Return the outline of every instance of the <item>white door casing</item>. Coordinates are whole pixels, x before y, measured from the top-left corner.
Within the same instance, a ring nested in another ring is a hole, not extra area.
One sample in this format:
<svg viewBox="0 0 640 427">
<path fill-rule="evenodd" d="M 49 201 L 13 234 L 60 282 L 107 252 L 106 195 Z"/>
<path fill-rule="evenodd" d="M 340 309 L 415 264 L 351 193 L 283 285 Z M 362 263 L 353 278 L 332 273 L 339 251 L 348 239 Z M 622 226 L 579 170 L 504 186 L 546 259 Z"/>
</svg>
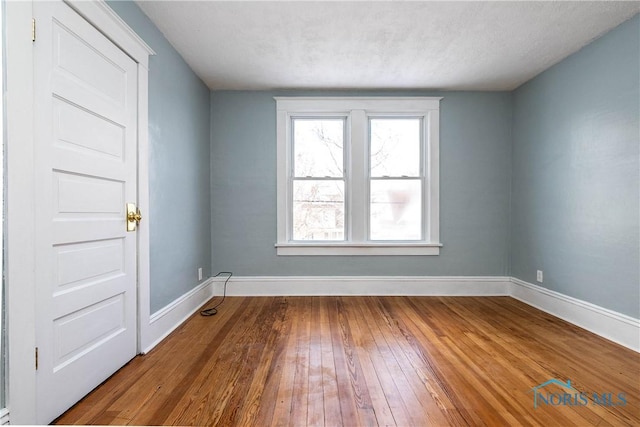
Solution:
<svg viewBox="0 0 640 427">
<path fill-rule="evenodd" d="M 35 148 L 35 198 L 37 207 L 35 225 L 36 279 L 36 341 L 39 364 L 36 376 L 37 423 L 49 423 L 134 357 L 137 351 L 136 295 L 137 291 L 136 232 L 126 232 L 125 203 L 137 201 L 137 64 L 114 44 L 64 2 L 36 2 L 33 9 L 40 38 L 34 48 Z"/>
</svg>

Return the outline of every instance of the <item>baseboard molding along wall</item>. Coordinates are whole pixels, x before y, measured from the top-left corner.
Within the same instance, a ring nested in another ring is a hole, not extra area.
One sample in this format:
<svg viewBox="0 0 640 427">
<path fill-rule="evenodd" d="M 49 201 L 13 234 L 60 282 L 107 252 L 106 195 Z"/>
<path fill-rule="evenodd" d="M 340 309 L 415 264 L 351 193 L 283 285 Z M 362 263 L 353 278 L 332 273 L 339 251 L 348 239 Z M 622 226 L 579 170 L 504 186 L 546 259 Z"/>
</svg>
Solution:
<svg viewBox="0 0 640 427">
<path fill-rule="evenodd" d="M 510 282 L 507 277 L 465 277 L 387 276 L 291 276 L 269 277 L 234 277 L 229 282 L 226 295 L 233 296 L 366 296 L 380 296 L 384 295 L 395 296 L 502 296 L 508 295 Z M 222 295 L 223 277 L 216 285 L 216 295 Z"/>
<path fill-rule="evenodd" d="M 551 290 L 511 277 L 512 286 L 510 296 L 532 306 L 596 334 L 640 353 L 640 320 Z"/>
<path fill-rule="evenodd" d="M 284 276 L 238 277 L 234 276 L 228 281 L 226 295 L 233 296 L 380 296 L 509 296 L 640 353 L 640 320 L 604 308 L 518 279 L 504 276 L 446 276 L 440 277 L 418 276 Z M 183 296 L 151 315 L 149 330 L 149 344 L 143 347 L 146 354 L 212 297 L 222 295 L 225 277 L 215 277 L 207 280 Z"/>
<path fill-rule="evenodd" d="M 146 354 L 158 344 L 193 314 L 206 302 L 214 296 L 214 278 L 209 278 L 188 292 L 161 309 L 152 314 L 150 318 L 148 332 L 149 338 L 147 343 L 143 344 L 142 353 Z"/>
</svg>

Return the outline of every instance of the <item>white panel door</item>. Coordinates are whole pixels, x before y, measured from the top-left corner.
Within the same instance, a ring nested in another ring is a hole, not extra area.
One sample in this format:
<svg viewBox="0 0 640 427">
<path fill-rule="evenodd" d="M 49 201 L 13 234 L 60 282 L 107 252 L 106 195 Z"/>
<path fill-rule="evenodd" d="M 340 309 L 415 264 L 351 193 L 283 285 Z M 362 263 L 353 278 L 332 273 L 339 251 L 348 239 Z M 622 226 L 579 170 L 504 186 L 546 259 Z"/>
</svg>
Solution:
<svg viewBox="0 0 640 427">
<path fill-rule="evenodd" d="M 48 424 L 136 355 L 137 332 L 136 327 L 136 232 L 126 232 L 125 203 L 136 203 L 137 145 L 137 64 L 65 3 L 59 0 L 52 2 L 33 2 L 38 34 L 34 45 L 36 164 L 36 310 L 38 358 L 37 379 L 37 421 Z"/>
</svg>

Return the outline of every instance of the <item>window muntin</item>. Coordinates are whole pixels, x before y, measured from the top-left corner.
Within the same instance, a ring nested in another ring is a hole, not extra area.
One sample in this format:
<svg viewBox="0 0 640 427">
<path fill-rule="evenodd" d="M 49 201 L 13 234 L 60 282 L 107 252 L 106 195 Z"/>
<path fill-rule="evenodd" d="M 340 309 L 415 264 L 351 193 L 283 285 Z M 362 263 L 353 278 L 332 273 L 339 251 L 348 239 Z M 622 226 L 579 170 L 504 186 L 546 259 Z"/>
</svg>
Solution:
<svg viewBox="0 0 640 427">
<path fill-rule="evenodd" d="M 424 190 L 423 131 L 423 121 L 421 117 L 369 117 L 369 224 L 369 241 L 423 241 L 424 217 L 423 194 Z"/>
<path fill-rule="evenodd" d="M 346 235 L 345 186 L 345 118 L 317 117 L 291 117 L 293 171 L 291 175 L 292 195 L 291 207 L 292 217 L 290 234 L 293 241 L 344 241 Z"/>
</svg>

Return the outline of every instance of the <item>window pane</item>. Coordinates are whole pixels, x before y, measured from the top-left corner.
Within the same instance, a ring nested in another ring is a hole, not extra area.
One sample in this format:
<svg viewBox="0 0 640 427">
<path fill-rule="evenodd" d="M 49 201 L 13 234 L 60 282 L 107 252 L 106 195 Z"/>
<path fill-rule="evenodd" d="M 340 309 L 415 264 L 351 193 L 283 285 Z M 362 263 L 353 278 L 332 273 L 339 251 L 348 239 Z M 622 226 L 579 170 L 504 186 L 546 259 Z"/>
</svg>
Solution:
<svg viewBox="0 0 640 427">
<path fill-rule="evenodd" d="M 387 176 L 396 177 L 407 176 L 416 177 L 420 175 L 420 156 L 421 134 L 420 130 L 422 120 L 418 118 L 371 118 L 370 123 L 370 157 L 371 177 L 378 177 Z"/>
<path fill-rule="evenodd" d="M 293 119 L 294 175 L 298 177 L 343 177 L 344 119 Z"/>
<path fill-rule="evenodd" d="M 422 209 L 421 180 L 395 180 L 371 180 L 370 228 L 370 240 L 422 240 Z"/>
<path fill-rule="evenodd" d="M 293 240 L 344 240 L 344 182 L 340 180 L 296 180 L 293 184 L 294 199 L 293 204 Z"/>
</svg>

